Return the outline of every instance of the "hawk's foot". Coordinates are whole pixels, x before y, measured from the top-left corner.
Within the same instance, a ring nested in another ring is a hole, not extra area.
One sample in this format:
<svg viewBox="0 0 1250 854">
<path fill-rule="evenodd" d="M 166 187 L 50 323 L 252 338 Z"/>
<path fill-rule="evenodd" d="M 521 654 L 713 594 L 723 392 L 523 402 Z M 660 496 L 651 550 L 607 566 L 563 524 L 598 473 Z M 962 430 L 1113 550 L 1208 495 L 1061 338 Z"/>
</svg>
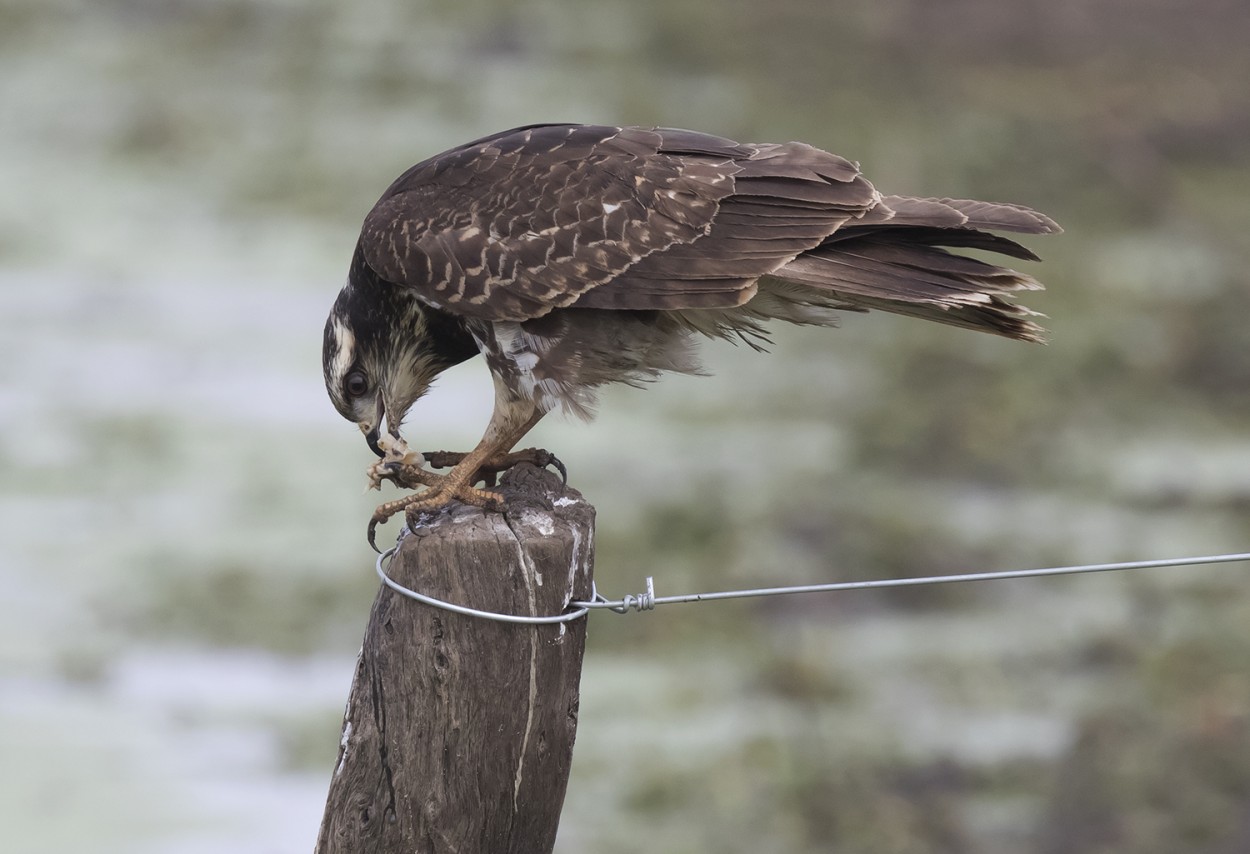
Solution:
<svg viewBox="0 0 1250 854">
<path fill-rule="evenodd" d="M 479 467 L 473 482 L 484 481 L 490 486 L 494 485 L 496 474 L 507 470 L 520 463 L 529 463 L 540 468 L 554 467 L 559 473 L 566 486 L 568 478 L 566 466 L 553 454 L 542 448 L 530 448 L 497 456 L 487 460 Z M 468 454 L 460 452 L 433 451 L 422 454 L 429 467 L 436 469 L 452 467 L 460 463 Z"/>
<path fill-rule="evenodd" d="M 370 489 L 379 490 L 383 480 L 390 480 L 401 488 L 413 489 L 423 486 L 434 488 L 442 484 L 447 476 L 434 473 L 417 464 L 411 464 L 396 460 L 381 459 L 370 465 L 366 471 Z"/>
<path fill-rule="evenodd" d="M 542 468 L 553 466 L 567 484 L 567 470 L 561 461 L 548 451 L 536 448 L 487 457 L 484 462 L 474 466 L 476 460 L 482 459 L 484 452 L 482 448 L 469 453 L 438 451 L 421 454 L 409 453 L 404 446 L 393 452 L 388 447 L 386 456 L 369 467 L 368 474 L 372 488 L 380 488 L 381 480 L 390 480 L 402 488 L 428 487 L 425 491 L 384 503 L 377 507 L 367 528 L 367 538 L 373 550 L 378 551 L 375 540 L 377 527 L 401 511 L 405 511 L 410 528 L 417 525 L 421 514 L 442 508 L 455 501 L 492 510 L 503 510 L 505 501 L 498 493 L 474 487 L 481 480 L 488 486 L 494 486 L 496 475 L 520 463 L 529 463 Z M 436 474 L 423 466 L 434 468 L 453 467 L 446 475 Z"/>
<path fill-rule="evenodd" d="M 497 493 L 473 487 L 467 483 L 453 484 L 451 476 L 432 475 L 439 481 L 425 491 L 381 504 L 375 510 L 367 529 L 367 538 L 370 545 L 375 551 L 379 551 L 376 544 L 376 528 L 400 511 L 406 511 L 406 516 L 410 529 L 418 524 L 422 513 L 440 509 L 455 501 L 492 510 L 502 510 L 504 505 L 503 497 Z"/>
</svg>

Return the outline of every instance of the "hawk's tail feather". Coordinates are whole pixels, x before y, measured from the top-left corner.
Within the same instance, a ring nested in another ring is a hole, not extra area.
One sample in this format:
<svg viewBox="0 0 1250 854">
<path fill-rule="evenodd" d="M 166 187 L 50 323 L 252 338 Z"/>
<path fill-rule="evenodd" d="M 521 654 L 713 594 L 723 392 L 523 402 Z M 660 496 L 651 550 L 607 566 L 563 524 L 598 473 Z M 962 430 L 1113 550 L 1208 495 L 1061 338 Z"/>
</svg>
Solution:
<svg viewBox="0 0 1250 854">
<path fill-rule="evenodd" d="M 972 228 L 896 223 L 851 226 L 836 233 L 832 239 L 805 253 L 773 274 L 778 278 L 820 291 L 841 303 L 863 309 L 880 310 L 988 332 L 1020 340 L 1043 342 L 1044 330 L 1030 319 L 1039 314 L 1010 300 L 1012 292 L 1042 288 L 1031 276 L 988 262 L 947 251 L 946 247 L 981 249 L 1032 261 L 1035 257 L 1029 250 L 1009 239 Z M 1036 231 L 1058 229 L 1051 221 L 1040 215 L 1029 221 L 1026 209 L 1012 208 L 1021 218 L 1015 230 L 1023 231 L 1027 219 Z"/>
<path fill-rule="evenodd" d="M 922 226 L 946 228 L 981 229 L 1022 233 L 1049 234 L 1061 233 L 1062 229 L 1051 218 L 1026 206 L 966 199 L 926 198 L 887 195 L 858 221 L 859 225 L 881 224 L 888 223 L 894 226 Z"/>
</svg>

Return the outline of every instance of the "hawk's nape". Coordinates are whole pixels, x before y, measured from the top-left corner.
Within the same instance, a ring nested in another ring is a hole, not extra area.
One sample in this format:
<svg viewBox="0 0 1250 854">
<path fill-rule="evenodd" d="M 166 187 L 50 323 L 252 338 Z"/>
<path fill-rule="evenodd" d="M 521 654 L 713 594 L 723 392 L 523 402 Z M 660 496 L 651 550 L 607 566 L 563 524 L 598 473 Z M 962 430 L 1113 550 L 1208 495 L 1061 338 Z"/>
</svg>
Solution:
<svg viewBox="0 0 1250 854">
<path fill-rule="evenodd" d="M 495 494 L 471 486 L 481 468 L 497 468 L 534 423 L 552 408 L 589 416 L 597 387 L 612 382 L 639 383 L 667 371 L 696 372 L 695 337 L 738 338 L 759 346 L 770 320 L 830 326 L 837 310 L 882 310 L 1033 342 L 1043 333 L 1012 294 L 1041 286 L 1025 274 L 953 251 L 972 248 L 1027 261 L 1037 257 L 1002 233 L 1045 234 L 1060 231 L 1048 217 L 1019 205 L 881 195 L 852 162 L 802 143 L 745 144 L 686 130 L 572 125 L 537 125 L 496 134 L 443 153 L 408 170 L 389 187 L 365 219 L 349 277 L 327 321 L 323 359 L 327 389 L 338 410 L 372 436 L 386 455 L 371 475 L 430 490 L 380 507 L 375 522 L 406 506 L 411 511 L 438 507 L 454 499 L 489 505 Z M 422 469 L 398 436 L 399 422 L 439 372 L 480 352 L 496 380 L 496 406 L 483 440 L 443 477 Z M 377 439 L 384 414 L 389 434 Z"/>
</svg>

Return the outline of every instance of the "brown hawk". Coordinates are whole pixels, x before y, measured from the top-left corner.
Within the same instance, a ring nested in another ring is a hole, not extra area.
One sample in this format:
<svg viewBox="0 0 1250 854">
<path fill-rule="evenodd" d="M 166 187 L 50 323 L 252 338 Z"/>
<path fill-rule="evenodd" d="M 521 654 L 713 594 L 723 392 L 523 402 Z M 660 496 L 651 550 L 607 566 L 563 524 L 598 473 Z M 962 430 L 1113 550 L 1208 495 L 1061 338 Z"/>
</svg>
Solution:
<svg viewBox="0 0 1250 854">
<path fill-rule="evenodd" d="M 324 331 L 323 370 L 329 396 L 341 415 L 357 423 L 380 460 L 369 471 L 375 487 L 383 479 L 428 490 L 379 506 L 369 529 L 404 507 L 412 514 L 458 500 L 482 506 L 497 506 L 498 494 L 473 487 L 480 476 L 524 458 L 547 461 L 544 451 L 508 453 L 543 416 L 553 410 L 589 417 L 599 385 L 649 381 L 665 371 L 697 373 L 696 338 L 737 338 L 757 347 L 766 342 L 765 324 L 773 319 L 801 325 L 833 325 L 835 311 L 882 310 L 1034 342 L 1043 334 L 1028 310 L 1008 300 L 1010 292 L 1042 287 L 1027 275 L 947 250 L 968 248 L 1036 261 L 1031 251 L 993 232 L 1054 233 L 1060 230 L 1050 218 L 1020 205 L 883 195 L 847 160 L 803 143 L 741 144 L 715 136 L 680 129 L 552 124 L 511 129 L 444 152 L 409 169 L 388 188 L 365 219 L 346 283 L 334 305 Z M 447 475 L 433 474 L 399 436 L 400 422 L 440 372 L 481 353 L 495 382 L 495 408 L 480 443 L 468 454 L 437 453 L 427 462 L 452 468 Z"/>
</svg>

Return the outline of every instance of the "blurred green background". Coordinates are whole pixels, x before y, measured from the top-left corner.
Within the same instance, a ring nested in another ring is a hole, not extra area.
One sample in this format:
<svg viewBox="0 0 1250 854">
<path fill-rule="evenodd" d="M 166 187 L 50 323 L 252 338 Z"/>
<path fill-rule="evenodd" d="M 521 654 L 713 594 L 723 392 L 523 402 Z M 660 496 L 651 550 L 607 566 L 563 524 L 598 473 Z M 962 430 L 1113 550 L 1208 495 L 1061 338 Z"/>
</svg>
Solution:
<svg viewBox="0 0 1250 854">
<path fill-rule="evenodd" d="M 339 738 L 339 720 L 375 581 L 362 527 L 377 498 L 360 494 L 369 451 L 325 399 L 319 371 L 320 326 L 343 279 L 361 217 L 390 180 L 413 162 L 478 135 L 537 120 L 682 125 L 749 141 L 804 140 L 857 160 L 883 191 L 1018 201 L 1056 217 L 1065 235 L 1027 241 L 1046 261 L 1028 268 L 1050 286 L 1028 304 L 1049 314 L 1052 343 L 1035 347 L 878 314 L 846 317 L 842 330 L 780 330 L 772 356 L 708 345 L 712 379 L 671 378 L 646 391 L 612 390 L 594 427 L 551 419 L 533 437 L 559 453 L 599 514 L 598 584 L 610 594 L 637 590 L 653 574 L 661 593 L 1244 551 L 1250 538 L 1250 18 L 1243 0 L 1000 0 L 501 2 L 478 0 L 0 0 L 0 822 L 9 852 L 302 852 L 311 850 Z M 1250 569 L 1230 566 L 682 607 L 592 621 L 577 752 L 559 852 L 1243 852 L 1250 844 Z M 490 408 L 491 383 L 476 361 L 453 370 L 409 420 L 420 446 L 466 447 L 479 436 Z"/>
</svg>

